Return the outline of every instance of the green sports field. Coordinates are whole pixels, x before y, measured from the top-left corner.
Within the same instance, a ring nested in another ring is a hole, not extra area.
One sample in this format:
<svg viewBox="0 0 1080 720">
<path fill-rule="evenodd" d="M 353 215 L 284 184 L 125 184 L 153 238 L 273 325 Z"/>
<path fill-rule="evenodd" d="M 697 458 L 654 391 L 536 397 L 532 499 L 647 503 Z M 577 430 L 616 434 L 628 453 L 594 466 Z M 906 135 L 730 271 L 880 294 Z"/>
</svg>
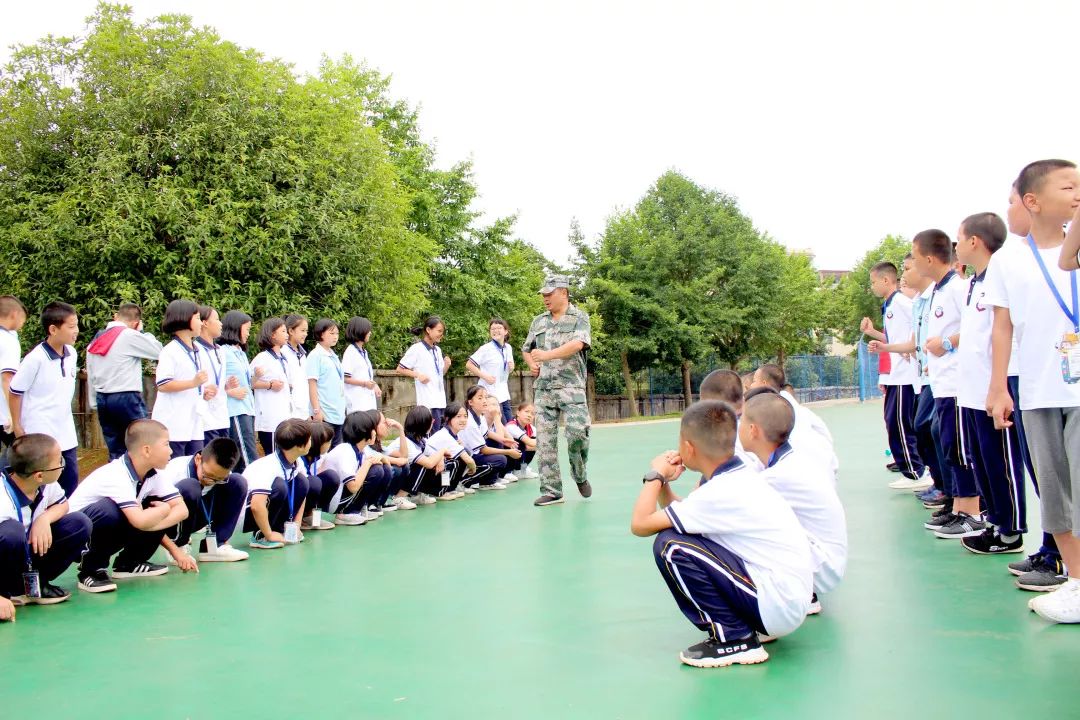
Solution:
<svg viewBox="0 0 1080 720">
<path fill-rule="evenodd" d="M 819 408 L 834 434 L 842 464 L 840 489 L 848 514 L 851 554 L 847 577 L 837 592 L 823 598 L 824 613 L 768 648 L 772 659 L 758 666 L 703 671 L 679 665 L 677 651 L 701 639 L 672 602 L 650 556 L 651 541 L 629 535 L 629 513 L 650 457 L 675 445 L 676 422 L 594 427 L 590 471 L 596 495 L 586 503 L 571 492 L 566 505 L 535 509 L 536 481 L 521 481 L 504 492 L 480 493 L 461 501 L 390 514 L 369 526 L 311 534 L 302 546 L 258 554 L 242 564 L 204 566 L 202 573 L 122 582 L 117 593 L 95 596 L 79 594 L 60 606 L 19 608 L 18 623 L 0 626 L 0 718 L 281 718 L 289 716 L 435 718 L 1007 718 L 1076 717 L 1080 628 L 1048 625 L 1025 608 L 1031 595 L 1015 589 L 1004 565 L 1022 556 L 985 557 L 968 554 L 954 541 L 937 540 L 920 527 L 926 513 L 909 494 L 888 490 L 880 403 Z M 70 571 L 59 583 L 74 588 Z"/>
</svg>

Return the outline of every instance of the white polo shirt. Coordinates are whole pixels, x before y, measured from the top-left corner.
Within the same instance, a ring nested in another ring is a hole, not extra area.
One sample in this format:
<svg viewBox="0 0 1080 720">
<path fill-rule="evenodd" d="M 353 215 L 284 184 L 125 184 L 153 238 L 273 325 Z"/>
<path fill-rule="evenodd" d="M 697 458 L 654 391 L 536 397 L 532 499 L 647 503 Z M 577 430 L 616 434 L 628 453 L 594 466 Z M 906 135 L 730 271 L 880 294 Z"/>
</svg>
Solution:
<svg viewBox="0 0 1080 720">
<path fill-rule="evenodd" d="M 262 368 L 265 373 L 256 381 L 261 382 L 281 381 L 283 385 L 278 391 L 262 388 L 253 390 L 256 408 L 255 431 L 273 433 L 281 422 L 292 417 L 292 407 L 293 397 L 290 386 L 292 379 L 287 361 L 284 354 L 276 354 L 264 349 L 251 362 L 251 376 L 255 383 L 255 369 Z"/>
<path fill-rule="evenodd" d="M 249 507 L 251 498 L 255 495 L 269 495 L 274 481 L 279 478 L 285 480 L 287 489 L 295 488 L 295 477 L 302 472 L 302 461 L 299 459 L 291 465 L 284 460 L 280 452 L 275 452 L 264 456 L 246 466 L 243 474 L 248 486 L 248 493 L 244 508 Z M 293 490 L 292 504 L 290 516 L 294 515 L 304 497 L 297 497 L 297 492 Z"/>
<path fill-rule="evenodd" d="M 991 340 L 993 320 L 993 307 L 985 303 L 985 272 L 972 278 L 966 284 L 965 302 L 961 317 L 961 342 L 956 354 L 959 358 L 959 375 L 957 401 L 961 407 L 985 411 L 991 373 Z"/>
<path fill-rule="evenodd" d="M 333 448 L 322 459 L 322 468 L 335 471 L 341 482 L 336 494 L 330 504 L 331 512 L 335 512 L 344 497 L 351 495 L 344 485 L 352 481 L 359 470 L 362 456 L 367 453 L 368 447 L 361 451 L 357 450 L 356 446 L 343 442 Z"/>
<path fill-rule="evenodd" d="M 431 456 L 449 450 L 451 460 L 456 459 L 465 452 L 465 448 L 461 443 L 459 438 L 454 436 L 445 426 L 428 438 L 424 450 L 425 456 Z"/>
<path fill-rule="evenodd" d="M 8 520 L 16 520 L 20 522 L 25 530 L 48 509 L 67 500 L 66 494 L 57 481 L 39 486 L 35 497 L 27 499 L 13 481 L 6 473 L 0 472 L 0 522 Z M 23 500 L 28 500 L 27 504 L 23 505 Z M 11 502 L 14 496 L 16 503 Z"/>
<path fill-rule="evenodd" d="M 208 414 L 207 404 L 202 395 L 202 385 L 177 392 L 158 392 L 153 407 L 151 418 L 165 425 L 169 433 L 169 440 L 173 442 L 185 442 L 203 439 L 204 417 Z M 156 384 L 159 388 L 172 380 L 191 381 L 199 371 L 206 369 L 212 383 L 213 375 L 205 365 L 204 357 L 196 340 L 190 350 L 180 339 L 175 337 L 166 344 L 159 355 L 156 372 Z"/>
<path fill-rule="evenodd" d="M 204 424 L 204 431 L 227 429 L 230 425 L 230 418 L 228 408 L 228 399 L 225 386 L 227 381 L 226 365 L 227 359 L 225 349 L 218 346 L 206 344 L 200 339 L 195 339 L 195 345 L 200 353 L 200 361 L 209 376 L 208 384 L 217 386 L 217 393 L 214 398 L 209 401 L 205 401 Z"/>
<path fill-rule="evenodd" d="M 24 433 L 42 433 L 53 437 L 64 451 L 77 447 L 78 442 L 71 402 L 75 394 L 77 369 L 77 356 L 73 346 L 65 346 L 62 355 L 57 353 L 46 342 L 42 342 L 30 351 L 23 360 L 10 383 L 11 394 L 22 396 L 21 423 Z"/>
<path fill-rule="evenodd" d="M 310 401 L 310 391 L 306 369 L 307 351 L 301 346 L 295 350 L 287 342 L 280 352 L 286 362 L 291 390 L 291 406 L 290 411 L 291 417 L 304 420 L 311 418 Z"/>
<path fill-rule="evenodd" d="M 682 500 L 671 503 L 665 511 L 675 531 L 685 534 L 701 535 L 739 556 L 743 561 L 757 592 L 756 597 L 761 618 L 768 635 L 782 636 L 794 631 L 805 620 L 813 591 L 813 561 L 807 535 L 790 506 L 755 470 L 737 458 L 733 458 L 708 480 Z"/>
<path fill-rule="evenodd" d="M 399 362 L 399 367 L 426 375 L 429 379 L 428 383 L 421 383 L 418 378 L 414 381 L 417 404 L 432 409 L 444 409 L 446 405 L 445 383 L 443 375 L 444 360 L 441 349 L 438 345 L 429 346 L 424 341 L 413 343 Z"/>
<path fill-rule="evenodd" d="M 912 315 L 912 301 L 897 290 L 883 305 L 883 325 L 887 343 L 905 342 L 911 338 L 913 330 Z M 918 376 L 917 362 L 912 358 L 906 358 L 900 353 L 890 353 L 890 372 L 882 377 L 880 384 L 894 386 L 917 384 Z"/>
<path fill-rule="evenodd" d="M 418 458 L 425 454 L 425 447 L 419 445 L 409 438 L 405 438 L 406 445 L 407 459 L 410 463 L 415 463 Z M 386 448 L 387 453 L 397 453 L 401 445 L 402 437 L 400 436 L 392 441 Z"/>
<path fill-rule="evenodd" d="M 951 270 L 940 282 L 935 284 L 929 303 L 929 314 L 927 322 L 927 339 L 938 337 L 944 339 L 960 332 L 960 324 L 962 312 L 966 297 L 967 286 L 964 279 Z M 939 357 L 927 351 L 927 365 L 930 384 L 935 398 L 956 398 L 959 384 L 959 359 L 956 352 L 946 353 Z"/>
<path fill-rule="evenodd" d="M 776 450 L 761 475 L 781 496 L 791 508 L 807 536 L 814 564 L 814 587 L 816 592 L 830 592 L 838 585 L 845 572 L 847 560 L 847 537 L 845 513 L 836 491 L 831 473 L 812 456 L 795 449 L 787 442 Z"/>
<path fill-rule="evenodd" d="M 477 349 L 469 359 L 483 372 L 496 377 L 496 382 L 492 385 L 482 378 L 478 379 L 478 384 L 486 389 L 501 403 L 510 400 L 510 393 L 508 385 L 508 379 L 513 359 L 512 348 L 507 342 L 500 346 L 495 340 L 494 339 Z"/>
<path fill-rule="evenodd" d="M 17 372 L 21 358 L 21 346 L 16 332 L 5 328 L 0 328 L 0 374 L 9 373 L 13 375 Z M 10 431 L 11 421 L 10 410 L 7 397 L 0 393 L 0 426 Z"/>
<path fill-rule="evenodd" d="M 465 427 L 459 435 L 458 441 L 468 450 L 470 454 L 475 455 L 482 447 L 486 445 L 489 428 L 486 418 L 482 414 L 478 415 L 474 413 L 471 409 L 467 409 L 468 421 Z"/>
<path fill-rule="evenodd" d="M 513 419 L 504 426 L 504 427 L 513 439 L 520 441 L 523 437 L 527 437 L 531 439 L 535 439 L 535 432 L 533 426 L 529 425 L 524 427 L 520 426 L 516 419 Z"/>
<path fill-rule="evenodd" d="M 110 499 L 121 509 L 132 507 L 140 507 L 147 498 L 154 497 L 166 502 L 179 496 L 174 485 L 157 471 L 151 470 L 143 480 L 139 481 L 130 459 L 129 455 L 125 454 L 94 471 L 80 483 L 70 498 L 69 507 L 72 512 L 80 511 L 102 499 Z"/>
<path fill-rule="evenodd" d="M 374 382 L 374 369 L 366 349 L 360 347 L 355 343 L 350 343 L 343 353 L 342 366 L 345 378 L 349 378 Z M 377 398 L 374 390 L 359 386 L 345 383 L 346 412 L 377 410 Z"/>
<path fill-rule="evenodd" d="M 791 404 L 794 412 L 794 426 L 789 439 L 790 444 L 798 450 L 818 457 L 833 472 L 833 478 L 837 477 L 839 466 L 839 461 L 835 451 L 832 435 L 824 421 L 815 413 L 801 404 L 788 391 L 783 391 L 779 394 Z M 737 451 L 742 451 L 740 443 L 736 442 Z"/>
<path fill-rule="evenodd" d="M 1065 333 L 1074 331 L 1074 326 L 1057 302 L 1027 240 L 1007 243 L 993 255 L 986 273 L 984 302 L 988 305 L 1009 308 L 1017 349 L 1020 404 L 1021 410 L 1080 406 L 1080 383 L 1070 384 L 1064 382 L 1061 366 L 1062 356 L 1057 349 Z M 1060 247 L 1037 250 L 1060 296 L 1071 310 L 1071 275 L 1077 274 L 1060 270 L 1058 266 Z"/>
</svg>

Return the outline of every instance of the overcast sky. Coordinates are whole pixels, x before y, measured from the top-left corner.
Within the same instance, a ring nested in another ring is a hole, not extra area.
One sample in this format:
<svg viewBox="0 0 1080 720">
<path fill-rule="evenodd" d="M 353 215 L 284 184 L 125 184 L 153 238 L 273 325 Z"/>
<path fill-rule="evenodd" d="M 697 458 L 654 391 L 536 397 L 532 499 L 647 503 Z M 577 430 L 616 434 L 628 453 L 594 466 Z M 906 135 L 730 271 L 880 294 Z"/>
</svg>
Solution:
<svg viewBox="0 0 1080 720">
<path fill-rule="evenodd" d="M 1080 94 L 1077 79 L 1080 2 L 1001 1 L 867 2 L 512 2 L 264 0 L 129 0 L 139 19 L 179 11 L 217 29 L 224 38 L 292 63 L 299 74 L 315 70 L 322 55 L 350 54 L 393 76 L 392 93 L 421 106 L 421 130 L 437 146 L 440 166 L 471 157 L 480 191 L 479 208 L 490 217 L 518 213 L 517 233 L 554 259 L 566 259 L 569 223 L 577 216 L 588 238 L 597 237 L 613 210 L 631 207 L 663 171 L 676 168 L 698 182 L 734 195 L 758 227 L 792 248 L 811 248 L 819 268 L 847 268 L 883 235 L 940 227 L 952 235 L 964 216 L 982 210 L 1004 211 L 1009 185 L 1025 162 L 1049 156 L 1080 160 Z M 0 28 L 0 57 L 7 60 L 10 44 L 33 42 L 46 34 L 81 34 L 93 0 L 53 0 L 35 3 L 6 3 Z"/>
</svg>

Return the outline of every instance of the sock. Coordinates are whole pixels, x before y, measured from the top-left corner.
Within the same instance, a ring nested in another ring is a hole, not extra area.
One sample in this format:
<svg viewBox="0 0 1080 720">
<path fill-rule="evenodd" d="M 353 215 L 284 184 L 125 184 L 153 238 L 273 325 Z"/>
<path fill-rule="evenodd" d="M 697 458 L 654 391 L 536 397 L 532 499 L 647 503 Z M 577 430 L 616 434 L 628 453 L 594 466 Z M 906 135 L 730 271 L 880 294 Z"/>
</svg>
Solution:
<svg viewBox="0 0 1080 720">
<path fill-rule="evenodd" d="M 1004 543 L 1012 543 L 1019 539 L 1020 535 L 1018 534 L 1007 534 L 999 533 L 1000 537 Z"/>
</svg>

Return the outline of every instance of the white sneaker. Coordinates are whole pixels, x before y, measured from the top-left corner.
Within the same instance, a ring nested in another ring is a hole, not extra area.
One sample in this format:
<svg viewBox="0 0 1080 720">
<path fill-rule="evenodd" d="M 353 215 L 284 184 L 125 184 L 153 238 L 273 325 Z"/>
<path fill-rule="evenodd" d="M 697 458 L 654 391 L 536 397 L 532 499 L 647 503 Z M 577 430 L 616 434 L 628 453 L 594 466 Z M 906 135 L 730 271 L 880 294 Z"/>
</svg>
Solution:
<svg viewBox="0 0 1080 720">
<path fill-rule="evenodd" d="M 464 487 L 462 491 L 466 494 L 475 494 L 476 492 L 476 488 L 472 487 Z"/>
<path fill-rule="evenodd" d="M 230 544 L 226 543 L 217 547 L 216 551 L 212 553 L 208 552 L 200 552 L 197 558 L 199 562 L 231 562 L 242 561 L 248 559 L 249 553 L 235 549 Z"/>
<path fill-rule="evenodd" d="M 436 503 L 435 497 L 422 493 L 410 497 L 410 501 L 418 506 L 423 505 L 432 505 Z"/>
<path fill-rule="evenodd" d="M 384 513 L 396 511 L 399 507 L 393 502 L 393 498 L 389 498 L 386 502 L 379 510 Z"/>
<path fill-rule="evenodd" d="M 412 502 L 407 498 L 403 496 L 396 496 L 391 498 L 389 502 L 392 507 L 386 507 L 385 510 L 392 510 L 396 509 L 409 510 L 416 509 L 416 504 Z"/>
<path fill-rule="evenodd" d="M 372 522 L 380 517 L 380 515 L 374 512 L 369 508 L 361 511 L 366 523 Z"/>
<path fill-rule="evenodd" d="M 913 479 L 902 477 L 888 484 L 888 488 L 900 490 L 921 490 L 926 489 L 933 485 L 933 481 L 928 472 L 924 471 L 923 475 L 917 479 Z"/>
<path fill-rule="evenodd" d="M 497 481 L 493 483 L 488 485 L 480 485 L 478 489 L 481 490 L 504 490 L 508 487 L 500 481 Z"/>
<path fill-rule="evenodd" d="M 383 510 L 375 506 L 369 506 L 368 510 L 377 517 L 381 517 L 383 514 Z"/>
<path fill-rule="evenodd" d="M 435 500 L 440 501 L 451 501 L 459 499 L 457 493 L 449 491 L 435 497 Z"/>
<path fill-rule="evenodd" d="M 503 482 L 512 483 L 518 482 L 519 478 L 513 473 L 507 473 L 502 479 Z"/>
<path fill-rule="evenodd" d="M 526 466 L 524 475 L 522 476 L 526 479 L 536 479 L 540 477 L 539 473 L 538 473 L 530 467 Z"/>
<path fill-rule="evenodd" d="M 176 566 L 177 562 L 171 554 L 166 553 L 166 563 L 171 566 Z M 191 550 L 190 543 L 180 548 L 181 552 L 191 557 Z M 201 555 L 199 559 L 201 560 Z"/>
<path fill-rule="evenodd" d="M 336 523 L 340 525 L 357 526 L 365 524 L 366 520 L 365 516 L 360 513 L 349 513 L 345 514 L 336 514 L 335 519 Z"/>
<path fill-rule="evenodd" d="M 1043 618 L 1056 623 L 1071 624 L 1080 623 L 1080 580 L 1070 578 L 1065 584 L 1055 591 L 1037 596 L 1028 602 L 1029 608 Z"/>
<path fill-rule="evenodd" d="M 460 499 L 465 497 L 466 496 L 466 492 L 462 490 L 457 490 L 450 493 L 455 496 L 456 499 Z"/>
</svg>

